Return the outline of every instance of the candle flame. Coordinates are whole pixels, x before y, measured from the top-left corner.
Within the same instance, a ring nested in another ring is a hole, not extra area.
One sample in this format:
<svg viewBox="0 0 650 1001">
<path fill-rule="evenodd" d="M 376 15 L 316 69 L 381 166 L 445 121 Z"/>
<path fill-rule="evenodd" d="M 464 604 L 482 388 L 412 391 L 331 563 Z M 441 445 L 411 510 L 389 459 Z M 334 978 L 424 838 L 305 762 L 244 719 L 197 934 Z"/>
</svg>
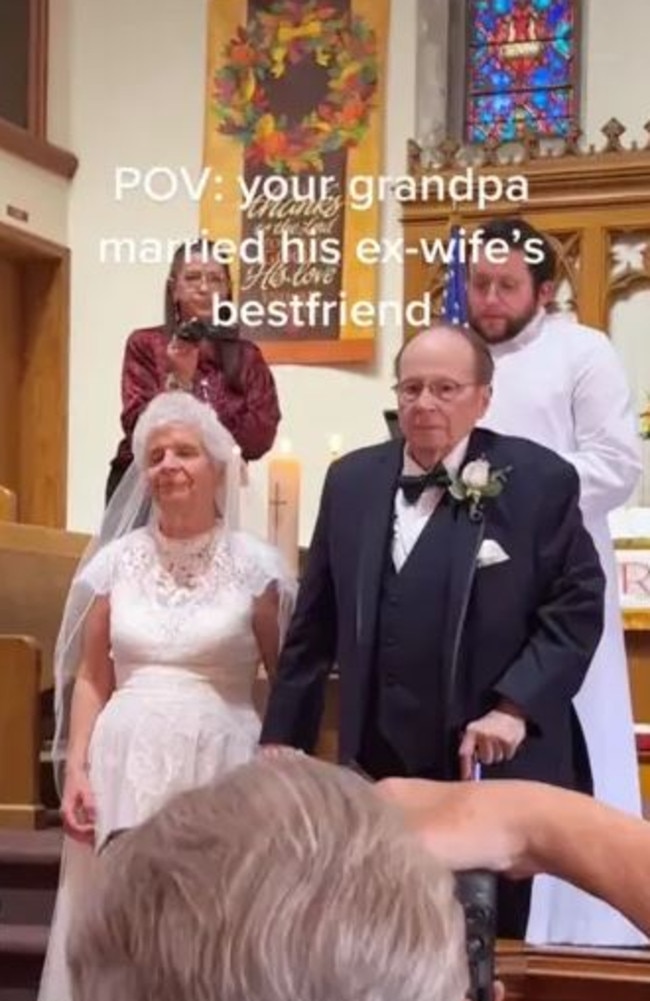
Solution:
<svg viewBox="0 0 650 1001">
<path fill-rule="evenodd" d="M 329 450 L 332 457 L 336 457 L 340 455 L 342 450 L 342 438 L 340 434 L 334 434 L 329 437 Z"/>
<path fill-rule="evenodd" d="M 292 445 L 290 439 L 286 438 L 282 438 L 279 444 L 279 449 L 280 453 L 286 456 L 291 454 L 292 450 Z"/>
</svg>

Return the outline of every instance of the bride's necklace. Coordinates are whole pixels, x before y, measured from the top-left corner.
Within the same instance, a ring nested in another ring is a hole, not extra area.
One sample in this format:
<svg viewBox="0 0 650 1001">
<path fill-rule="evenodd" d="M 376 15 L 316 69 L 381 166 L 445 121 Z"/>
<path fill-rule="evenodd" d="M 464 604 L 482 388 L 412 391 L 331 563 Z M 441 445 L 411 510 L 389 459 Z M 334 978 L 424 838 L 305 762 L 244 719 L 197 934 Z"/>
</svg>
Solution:
<svg viewBox="0 0 650 1001">
<path fill-rule="evenodd" d="M 219 526 L 216 525 L 206 533 L 186 538 L 171 538 L 164 535 L 156 527 L 154 534 L 158 564 L 164 578 L 169 582 L 170 577 L 177 588 L 193 589 L 200 585 L 213 562 L 219 536 Z"/>
</svg>

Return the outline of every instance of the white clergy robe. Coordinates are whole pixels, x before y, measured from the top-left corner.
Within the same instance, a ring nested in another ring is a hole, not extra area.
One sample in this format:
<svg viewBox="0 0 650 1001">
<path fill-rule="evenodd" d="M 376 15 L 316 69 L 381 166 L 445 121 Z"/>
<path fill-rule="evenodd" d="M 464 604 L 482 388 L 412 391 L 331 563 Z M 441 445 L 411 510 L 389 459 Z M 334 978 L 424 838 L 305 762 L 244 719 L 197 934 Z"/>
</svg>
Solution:
<svg viewBox="0 0 650 1001">
<path fill-rule="evenodd" d="M 639 815 L 641 804 L 629 685 L 613 547 L 607 523 L 608 513 L 624 504 L 635 487 L 641 469 L 639 440 L 628 385 L 621 363 L 607 335 L 559 314 L 547 315 L 541 310 L 519 335 L 508 342 L 491 346 L 496 369 L 492 402 L 482 424 L 498 432 L 528 438 L 550 448 L 572 463 L 580 476 L 582 516 L 598 550 L 607 581 L 604 634 L 575 705 L 587 740 L 597 799 Z M 645 940 L 623 917 L 600 901 L 556 879 L 546 876 L 535 878 L 527 937 L 531 943 L 562 943 L 621 946 L 639 944 Z"/>
</svg>

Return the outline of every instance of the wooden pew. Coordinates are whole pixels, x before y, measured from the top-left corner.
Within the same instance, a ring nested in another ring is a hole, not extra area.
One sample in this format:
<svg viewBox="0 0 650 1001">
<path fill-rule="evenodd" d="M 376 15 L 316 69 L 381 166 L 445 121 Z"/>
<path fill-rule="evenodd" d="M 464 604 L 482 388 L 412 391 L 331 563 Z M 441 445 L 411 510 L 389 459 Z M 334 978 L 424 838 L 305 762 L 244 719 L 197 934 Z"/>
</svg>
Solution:
<svg viewBox="0 0 650 1001">
<path fill-rule="evenodd" d="M 333 676 L 328 679 L 323 718 L 318 742 L 315 751 L 316 756 L 324 760 L 337 762 L 337 735 L 339 704 L 339 680 L 337 676 Z M 261 668 L 254 685 L 253 696 L 253 701 L 258 714 L 263 718 L 267 701 L 270 682 Z"/>
<path fill-rule="evenodd" d="M 17 498 L 15 493 L 6 487 L 0 485 L 0 522 L 15 522 L 17 519 Z"/>
<path fill-rule="evenodd" d="M 55 643 L 70 582 L 80 557 L 89 541 L 89 536 L 55 529 L 0 521 L 0 826 L 36 827 L 41 823 L 43 812 L 40 802 L 40 755 L 42 739 L 41 693 L 51 688 L 53 681 L 52 661 Z"/>
<path fill-rule="evenodd" d="M 326 691 L 325 704 L 319 738 L 315 751 L 316 756 L 325 760 L 336 762 L 338 757 L 337 744 L 338 740 L 339 678 L 335 675 L 329 678 Z M 253 692 L 253 702 L 258 713 L 263 720 L 268 696 L 269 682 L 263 670 L 260 668 Z M 308 548 L 301 547 L 299 553 L 299 577 L 303 577 L 308 557 Z"/>
<path fill-rule="evenodd" d="M 79 560 L 89 541 L 89 536 L 46 527 L 0 522 L 0 634 L 32 636 L 42 651 L 41 690 L 51 688 L 53 679 L 52 662 L 55 643 L 70 582 Z"/>
<path fill-rule="evenodd" d="M 32 638 L 23 636 L 0 636 L 0 828 L 7 827 L 33 828 L 40 825 L 43 815 L 39 790 L 39 761 L 41 725 L 40 716 L 41 657 L 39 647 Z"/>
</svg>

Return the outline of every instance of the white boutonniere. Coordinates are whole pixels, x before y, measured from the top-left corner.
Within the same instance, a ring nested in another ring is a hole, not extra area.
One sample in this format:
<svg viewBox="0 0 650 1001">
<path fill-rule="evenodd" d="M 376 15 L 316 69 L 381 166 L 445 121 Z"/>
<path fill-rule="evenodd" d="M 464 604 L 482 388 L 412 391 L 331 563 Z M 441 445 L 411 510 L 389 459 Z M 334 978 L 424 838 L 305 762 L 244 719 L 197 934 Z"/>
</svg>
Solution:
<svg viewBox="0 0 650 1001">
<path fill-rule="evenodd" d="M 472 520 L 480 520 L 483 513 L 482 509 L 484 500 L 498 496 L 503 489 L 509 473 L 512 467 L 506 467 L 496 470 L 491 469 L 490 465 L 486 458 L 482 457 L 466 464 L 452 481 L 449 487 L 449 491 L 452 497 L 460 503 L 468 503 L 469 515 Z"/>
</svg>

